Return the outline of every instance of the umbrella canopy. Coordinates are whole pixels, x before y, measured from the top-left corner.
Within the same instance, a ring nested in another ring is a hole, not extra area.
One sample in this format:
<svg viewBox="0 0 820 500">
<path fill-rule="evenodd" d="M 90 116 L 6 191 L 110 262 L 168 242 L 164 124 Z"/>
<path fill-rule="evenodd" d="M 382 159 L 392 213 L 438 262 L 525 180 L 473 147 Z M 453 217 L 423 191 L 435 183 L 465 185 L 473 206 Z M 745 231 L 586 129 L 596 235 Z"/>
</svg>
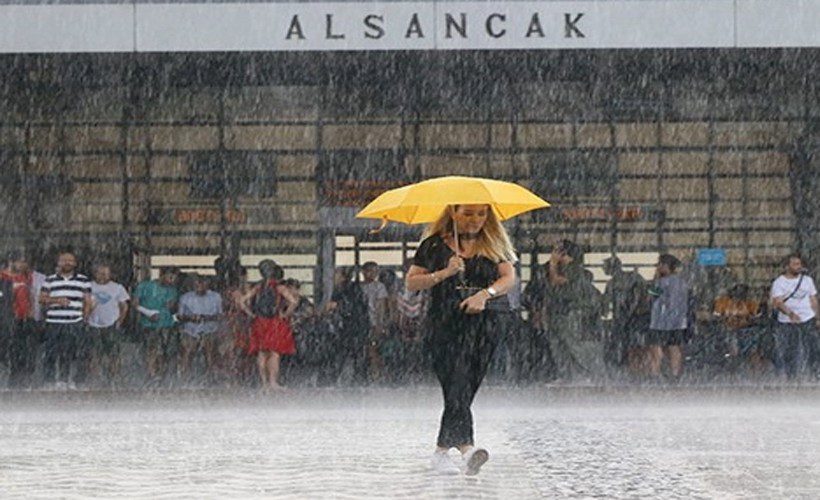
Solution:
<svg viewBox="0 0 820 500">
<path fill-rule="evenodd" d="M 435 221 L 449 205 L 488 204 L 501 221 L 531 210 L 548 207 L 549 203 L 534 194 L 525 188 L 516 184 L 497 180 L 473 177 L 447 176 L 423 181 L 418 183 L 387 191 L 379 196 L 357 214 L 357 218 L 370 218 L 412 224 L 429 223 Z"/>
</svg>

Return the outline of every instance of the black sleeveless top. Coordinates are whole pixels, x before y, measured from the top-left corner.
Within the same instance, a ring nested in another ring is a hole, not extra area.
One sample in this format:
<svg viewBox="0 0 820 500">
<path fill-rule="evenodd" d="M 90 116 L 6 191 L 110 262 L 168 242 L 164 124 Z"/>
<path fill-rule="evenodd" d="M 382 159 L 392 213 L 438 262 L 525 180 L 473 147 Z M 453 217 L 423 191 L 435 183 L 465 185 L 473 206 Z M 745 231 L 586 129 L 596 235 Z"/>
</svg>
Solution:
<svg viewBox="0 0 820 500">
<path fill-rule="evenodd" d="M 480 289 L 488 287 L 499 278 L 498 264 L 487 257 L 477 255 L 470 258 L 465 259 L 465 270 L 462 277 L 455 275 L 440 282 L 430 289 L 431 295 L 430 308 L 428 314 L 433 321 L 439 319 L 443 320 L 460 312 L 458 306 L 464 298 L 475 293 Z M 432 235 L 421 242 L 413 259 L 413 264 L 433 272 L 446 268 L 450 258 L 454 255 L 453 251 L 439 235 Z M 509 302 L 506 294 L 491 300 L 494 302 L 491 310 L 510 310 Z M 489 312 L 488 306 L 482 314 Z"/>
</svg>

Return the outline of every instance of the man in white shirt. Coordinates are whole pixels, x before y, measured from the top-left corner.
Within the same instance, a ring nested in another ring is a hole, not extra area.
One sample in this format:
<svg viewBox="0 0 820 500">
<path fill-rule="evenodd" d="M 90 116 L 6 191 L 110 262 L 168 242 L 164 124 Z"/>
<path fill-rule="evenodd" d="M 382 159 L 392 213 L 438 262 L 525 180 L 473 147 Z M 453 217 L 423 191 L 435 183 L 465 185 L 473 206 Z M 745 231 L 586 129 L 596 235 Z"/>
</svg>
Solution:
<svg viewBox="0 0 820 500">
<path fill-rule="evenodd" d="M 217 293 L 209 290 L 209 281 L 207 277 L 194 275 L 194 290 L 185 294 L 180 298 L 177 316 L 182 325 L 181 346 L 179 362 L 179 372 L 181 380 L 186 381 L 192 362 L 193 355 L 201 348 L 204 354 L 208 378 L 213 379 L 215 375 L 212 370 L 215 364 L 217 352 L 217 336 L 223 311 L 222 297 Z"/>
<path fill-rule="evenodd" d="M 105 264 L 97 264 L 94 269 L 94 279 L 91 284 L 92 311 L 88 318 L 89 329 L 87 338 L 89 342 L 88 362 L 90 363 L 90 371 L 96 372 L 105 365 L 109 384 L 116 384 L 119 373 L 120 346 L 123 341 L 122 332 L 122 326 L 128 313 L 129 294 L 122 285 L 111 280 L 111 268 Z"/>
<path fill-rule="evenodd" d="M 775 344 L 775 365 L 779 374 L 785 374 L 790 380 L 796 377 L 806 368 L 806 364 L 815 354 L 817 343 L 817 331 L 815 327 L 820 319 L 820 308 L 818 304 L 816 288 L 813 279 L 805 274 L 802 258 L 799 254 L 791 254 L 784 260 L 785 272 L 773 282 L 771 293 L 772 305 L 778 312 L 778 324 L 774 332 Z"/>
</svg>

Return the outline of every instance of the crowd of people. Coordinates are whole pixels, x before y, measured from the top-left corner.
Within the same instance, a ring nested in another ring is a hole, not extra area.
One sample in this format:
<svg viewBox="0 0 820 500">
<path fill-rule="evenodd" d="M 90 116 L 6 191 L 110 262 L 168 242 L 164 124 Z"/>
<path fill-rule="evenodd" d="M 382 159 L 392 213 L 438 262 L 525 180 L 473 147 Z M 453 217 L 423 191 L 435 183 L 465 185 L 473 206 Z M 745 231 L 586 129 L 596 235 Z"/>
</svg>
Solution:
<svg viewBox="0 0 820 500">
<path fill-rule="evenodd" d="M 260 283 L 249 283 L 247 269 L 222 259 L 216 264 L 216 276 L 184 275 L 175 267 L 160 268 L 158 277 L 138 283 L 132 290 L 114 280 L 111 267 L 103 262 L 92 266 L 90 278 L 78 271 L 78 258 L 68 250 L 58 255 L 55 273 L 48 276 L 34 270 L 23 253 L 10 253 L 0 276 L 0 361 L 8 368 L 8 387 L 64 390 L 82 387 L 120 387 L 137 383 L 149 388 L 191 385 L 236 385 L 281 391 L 283 375 L 289 382 L 318 385 L 355 384 L 405 384 L 428 380 L 434 356 L 429 348 L 428 314 L 435 301 L 428 290 L 409 290 L 396 271 L 373 262 L 335 269 L 333 296 L 317 306 L 301 293 L 301 285 L 272 260 L 259 263 Z M 717 372 L 731 375 L 778 376 L 788 379 L 816 378 L 820 369 L 817 292 L 800 256 L 794 253 L 784 260 L 783 273 L 768 287 L 755 291 L 733 278 L 726 268 L 704 268 L 664 253 L 658 260 L 654 280 L 647 280 L 613 256 L 604 261 L 604 271 L 610 278 L 603 294 L 594 285 L 591 273 L 585 268 L 583 247 L 569 240 L 556 244 L 548 263 L 534 266 L 530 281 L 520 295 L 520 306 L 502 330 L 489 375 L 513 382 L 598 382 L 614 378 L 675 381 L 688 374 L 702 376 Z M 123 345 L 138 345 L 139 358 L 130 357 L 124 367 Z M 402 271 L 405 275 L 413 264 L 409 260 Z M 145 373 L 136 383 L 133 373 Z M 519 301 L 510 290 L 510 303 Z"/>
<path fill-rule="evenodd" d="M 399 383 L 421 379 L 421 334 L 427 303 L 425 294 L 404 291 L 396 272 L 369 261 L 362 266 L 360 281 L 350 266 L 336 270 L 333 296 L 319 308 L 301 293 L 301 282 L 284 276 L 283 268 L 269 259 L 258 264 L 263 280 L 250 284 L 246 267 L 219 258 L 216 276 L 184 274 L 176 267 L 160 267 L 157 278 L 139 282 L 131 291 L 113 279 L 111 266 L 102 262 L 91 266 L 91 278 L 78 271 L 78 258 L 68 250 L 58 255 L 55 274 L 48 276 L 32 269 L 23 253 L 11 253 L 0 275 L 0 364 L 7 366 L 10 389 L 39 388 L 65 390 L 86 387 L 120 387 L 134 384 L 133 373 L 145 373 L 139 384 L 147 388 L 195 385 L 239 385 L 276 391 L 282 389 L 280 373 L 283 363 L 293 375 L 302 373 L 313 384 Z M 125 344 L 137 344 L 140 359 L 129 359 L 132 366 L 123 366 Z"/>
<path fill-rule="evenodd" d="M 814 282 L 805 269 L 800 254 L 791 254 L 782 262 L 782 273 L 772 284 L 754 293 L 749 286 L 738 281 L 727 267 L 704 267 L 695 262 L 683 263 L 671 254 L 659 255 L 653 280 L 646 281 L 637 271 L 625 271 L 620 260 L 614 256 L 604 260 L 604 271 L 610 278 L 602 294 L 593 285 L 592 278 L 583 266 L 583 250 L 572 241 L 564 241 L 555 248 L 548 263 L 537 268 L 523 295 L 524 306 L 529 313 L 529 344 L 536 357 L 530 359 L 530 371 L 550 379 L 585 381 L 622 376 L 641 381 L 678 381 L 688 371 L 697 378 L 721 373 L 735 379 L 739 377 L 770 376 L 783 379 L 816 380 L 820 374 L 819 310 Z"/>
</svg>

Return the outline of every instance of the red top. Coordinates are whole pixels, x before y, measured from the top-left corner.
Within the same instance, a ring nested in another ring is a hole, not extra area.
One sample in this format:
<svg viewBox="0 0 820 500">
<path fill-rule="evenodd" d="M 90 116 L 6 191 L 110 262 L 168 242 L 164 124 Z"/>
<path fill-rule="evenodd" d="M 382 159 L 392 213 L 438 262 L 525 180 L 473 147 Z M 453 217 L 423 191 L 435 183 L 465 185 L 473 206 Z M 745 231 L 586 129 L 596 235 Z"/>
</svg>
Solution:
<svg viewBox="0 0 820 500">
<path fill-rule="evenodd" d="M 13 304 L 13 310 L 16 319 L 26 319 L 31 317 L 33 312 L 31 293 L 30 292 L 32 284 L 32 274 L 13 274 L 5 270 L 0 272 L 0 279 L 11 281 L 13 284 L 13 293 L 14 297 Z"/>
</svg>

